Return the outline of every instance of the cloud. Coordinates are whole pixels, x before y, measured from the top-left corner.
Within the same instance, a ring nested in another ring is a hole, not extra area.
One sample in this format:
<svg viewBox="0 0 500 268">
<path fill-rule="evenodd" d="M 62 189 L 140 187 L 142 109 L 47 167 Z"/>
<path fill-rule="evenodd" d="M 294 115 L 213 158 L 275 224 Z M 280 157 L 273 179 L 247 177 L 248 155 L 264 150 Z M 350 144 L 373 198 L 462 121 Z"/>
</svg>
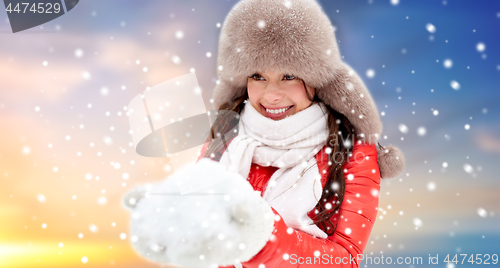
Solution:
<svg viewBox="0 0 500 268">
<path fill-rule="evenodd" d="M 484 151 L 496 153 L 500 153 L 500 138 L 496 136 L 490 132 L 484 131 L 478 131 L 474 136 L 474 140 L 478 147 Z"/>
</svg>

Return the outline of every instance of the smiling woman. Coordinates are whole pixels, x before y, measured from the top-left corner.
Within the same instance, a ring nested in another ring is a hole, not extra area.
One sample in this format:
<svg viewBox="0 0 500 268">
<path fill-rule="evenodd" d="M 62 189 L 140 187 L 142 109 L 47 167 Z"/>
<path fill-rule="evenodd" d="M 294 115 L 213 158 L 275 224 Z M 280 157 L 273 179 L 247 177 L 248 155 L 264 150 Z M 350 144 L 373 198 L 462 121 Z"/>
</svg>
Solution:
<svg viewBox="0 0 500 268">
<path fill-rule="evenodd" d="M 219 80 L 212 97 L 218 111 L 211 130 L 211 137 L 201 150 L 198 164 L 188 169 L 185 177 L 200 179 L 200 183 L 211 177 L 220 178 L 223 174 L 200 168 L 205 164 L 236 174 L 248 188 L 248 192 L 239 192 L 238 197 L 250 200 L 256 192 L 261 199 L 245 204 L 249 212 L 243 217 L 237 217 L 242 210 L 238 201 L 228 197 L 225 202 L 212 199 L 212 205 L 207 201 L 195 211 L 183 206 L 172 208 L 170 204 L 153 206 L 145 201 L 139 202 L 134 212 L 141 216 L 141 222 L 154 225 L 159 222 L 152 211 L 180 211 L 178 215 L 167 218 L 165 223 L 153 228 L 137 227 L 139 239 L 135 245 L 143 254 L 157 261 L 176 261 L 187 266 L 196 262 L 198 266 L 215 264 L 242 267 L 302 267 L 292 261 L 290 256 L 321 256 L 329 253 L 346 260 L 363 253 L 376 218 L 381 178 L 396 177 L 404 168 L 404 157 L 398 149 L 390 146 L 376 148 L 383 127 L 375 103 L 360 77 L 342 61 L 331 23 L 316 0 L 243 0 L 235 5 L 227 17 L 221 30 L 217 62 Z M 190 220 L 176 228 L 176 236 L 183 239 L 176 243 L 163 226 L 194 215 L 202 215 L 201 225 L 194 225 Z M 254 223 L 267 228 L 239 228 Z M 221 222 L 208 215 L 218 215 L 229 220 Z M 239 243 L 249 236 L 253 243 Z M 235 251 L 233 245 L 239 245 L 239 250 Z M 354 263 L 348 267 L 359 267 Z"/>
<path fill-rule="evenodd" d="M 247 87 L 249 101 L 258 112 L 263 115 L 274 120 L 279 120 L 285 118 L 303 110 L 310 106 L 313 102 L 313 96 L 315 95 L 314 88 L 306 85 L 303 80 L 292 75 L 284 74 L 280 74 L 276 72 L 266 71 L 267 72 L 257 73 L 248 78 Z"/>
</svg>

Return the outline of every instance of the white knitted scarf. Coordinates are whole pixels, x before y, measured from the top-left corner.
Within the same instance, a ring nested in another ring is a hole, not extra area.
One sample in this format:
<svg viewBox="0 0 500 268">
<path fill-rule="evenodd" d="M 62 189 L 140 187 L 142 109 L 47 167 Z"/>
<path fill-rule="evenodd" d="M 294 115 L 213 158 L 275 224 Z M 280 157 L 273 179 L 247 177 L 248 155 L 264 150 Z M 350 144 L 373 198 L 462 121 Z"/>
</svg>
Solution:
<svg viewBox="0 0 500 268">
<path fill-rule="evenodd" d="M 313 224 L 307 213 L 314 209 L 322 194 L 321 176 L 318 169 L 315 156 L 326 144 L 328 132 L 326 106 L 322 103 L 316 103 L 297 113 L 277 121 L 268 118 L 261 114 L 247 101 L 240 115 L 238 134 L 231 142 L 221 158 L 220 163 L 226 165 L 228 169 L 241 174 L 244 178 L 248 178 L 252 161 L 261 166 L 273 166 L 278 168 L 270 178 L 264 193 L 263 197 L 282 217 L 288 226 L 318 237 L 327 238 L 327 234 Z"/>
</svg>

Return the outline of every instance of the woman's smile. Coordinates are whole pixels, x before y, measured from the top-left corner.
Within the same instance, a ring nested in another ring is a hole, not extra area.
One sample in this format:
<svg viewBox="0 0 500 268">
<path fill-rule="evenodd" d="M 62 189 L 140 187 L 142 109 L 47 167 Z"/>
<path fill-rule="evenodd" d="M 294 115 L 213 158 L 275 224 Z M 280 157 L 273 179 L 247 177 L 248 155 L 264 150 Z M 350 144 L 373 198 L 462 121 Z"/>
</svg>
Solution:
<svg viewBox="0 0 500 268">
<path fill-rule="evenodd" d="M 283 107 L 275 108 L 269 108 L 261 104 L 261 106 L 262 110 L 266 117 L 276 120 L 282 119 L 286 117 L 287 115 L 291 114 L 292 110 L 294 106 L 292 105 Z"/>
</svg>

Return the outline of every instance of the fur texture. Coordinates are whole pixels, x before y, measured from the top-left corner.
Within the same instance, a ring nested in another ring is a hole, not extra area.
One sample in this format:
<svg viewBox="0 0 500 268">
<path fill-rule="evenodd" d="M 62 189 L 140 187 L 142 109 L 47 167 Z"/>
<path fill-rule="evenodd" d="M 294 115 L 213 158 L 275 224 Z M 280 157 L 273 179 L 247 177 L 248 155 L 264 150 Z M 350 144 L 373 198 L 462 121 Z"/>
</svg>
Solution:
<svg viewBox="0 0 500 268">
<path fill-rule="evenodd" d="M 218 55 L 218 73 L 219 81 L 212 96 L 216 109 L 223 103 L 241 96 L 246 92 L 247 78 L 255 73 L 271 70 L 296 76 L 315 89 L 318 96 L 323 102 L 347 117 L 356 129 L 358 134 L 364 134 L 368 143 L 375 143 L 381 135 L 383 126 L 376 106 L 367 88 L 355 71 L 342 61 L 331 22 L 316 0 L 243 0 L 235 5 L 224 21 L 219 40 Z M 394 156 L 390 153 L 381 155 L 381 175 L 385 178 L 395 177 L 404 170 L 404 157 L 397 157 L 403 153 L 392 145 Z"/>
</svg>

